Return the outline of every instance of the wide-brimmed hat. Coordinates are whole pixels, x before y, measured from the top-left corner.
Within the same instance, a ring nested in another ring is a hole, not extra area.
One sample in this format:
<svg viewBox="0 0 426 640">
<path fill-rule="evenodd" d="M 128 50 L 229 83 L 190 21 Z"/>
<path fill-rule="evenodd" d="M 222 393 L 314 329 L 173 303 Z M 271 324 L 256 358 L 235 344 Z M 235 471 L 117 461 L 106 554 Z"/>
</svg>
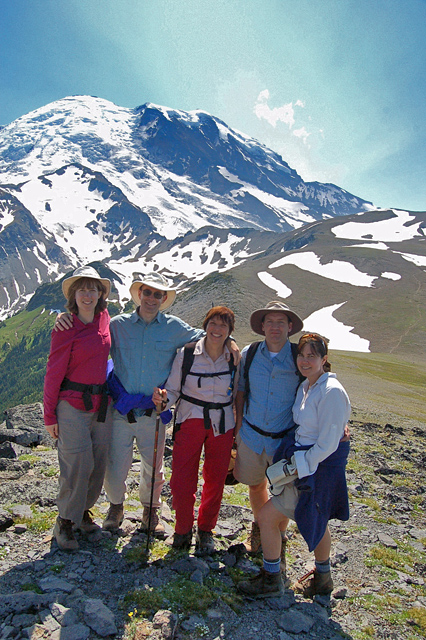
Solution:
<svg viewBox="0 0 426 640">
<path fill-rule="evenodd" d="M 62 290 L 65 296 L 68 300 L 68 294 L 70 286 L 77 280 L 81 278 L 87 278 L 93 280 L 98 280 L 105 286 L 106 290 L 105 299 L 107 299 L 109 295 L 111 287 L 111 281 L 105 278 L 101 278 L 97 271 L 93 267 L 89 266 L 83 266 L 76 269 L 71 276 L 65 279 L 62 283 Z"/>
<path fill-rule="evenodd" d="M 288 333 L 289 336 L 301 331 L 303 327 L 303 322 L 300 317 L 285 304 L 277 301 L 272 301 L 267 304 L 265 308 L 255 310 L 250 317 L 250 324 L 253 331 L 258 334 L 265 335 L 262 326 L 264 316 L 268 313 L 277 312 L 281 312 L 286 314 L 292 323 L 292 328 Z"/>
<path fill-rule="evenodd" d="M 176 296 L 176 290 L 172 288 L 166 278 L 160 274 L 155 272 L 150 272 L 144 275 L 140 273 L 135 273 L 133 277 L 133 281 L 129 291 L 136 306 L 140 306 L 140 299 L 138 293 L 141 286 L 145 285 L 150 287 L 167 293 L 167 298 L 162 303 L 159 308 L 161 312 L 172 305 Z"/>
</svg>

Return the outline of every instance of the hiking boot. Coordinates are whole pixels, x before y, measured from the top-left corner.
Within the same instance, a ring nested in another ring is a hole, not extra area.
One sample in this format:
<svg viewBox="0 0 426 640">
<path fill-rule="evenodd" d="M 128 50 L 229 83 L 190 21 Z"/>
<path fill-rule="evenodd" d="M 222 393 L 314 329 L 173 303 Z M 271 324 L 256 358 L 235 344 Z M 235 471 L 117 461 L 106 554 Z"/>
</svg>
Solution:
<svg viewBox="0 0 426 640">
<path fill-rule="evenodd" d="M 73 529 L 73 524 L 71 520 L 64 519 L 58 516 L 54 527 L 53 534 L 55 536 L 58 546 L 61 550 L 72 551 L 79 549 L 79 545 L 77 541 L 74 536 Z"/>
<path fill-rule="evenodd" d="M 320 573 L 315 569 L 314 569 L 298 580 L 294 586 L 296 592 L 302 593 L 305 598 L 312 598 L 316 595 L 329 595 L 333 590 L 334 586 L 330 571 L 324 573 Z"/>
<path fill-rule="evenodd" d="M 172 546 L 174 549 L 185 550 L 189 550 L 191 546 L 192 542 L 192 529 L 189 533 L 183 534 L 174 533 Z"/>
<path fill-rule="evenodd" d="M 151 517 L 150 530 L 153 535 L 160 538 L 165 538 L 165 529 L 163 523 L 160 521 L 158 513 L 158 508 L 152 508 L 151 513 Z M 149 519 L 150 511 L 149 507 L 144 507 L 142 520 L 140 528 L 141 532 L 147 532 L 148 530 Z"/>
<path fill-rule="evenodd" d="M 281 573 L 270 573 L 261 567 L 260 573 L 255 576 L 241 582 L 237 584 L 237 589 L 245 595 L 255 598 L 276 597 L 282 595 L 284 589 L 282 579 Z"/>
<path fill-rule="evenodd" d="M 260 529 L 258 523 L 253 520 L 251 530 L 246 541 L 243 543 L 246 549 L 247 553 L 251 554 L 255 554 L 261 551 L 261 544 Z"/>
<path fill-rule="evenodd" d="M 209 555 L 215 552 L 215 545 L 212 532 L 210 531 L 205 531 L 198 529 L 196 537 L 195 555 Z"/>
<path fill-rule="evenodd" d="M 82 521 L 80 525 L 74 525 L 74 530 L 79 530 L 87 534 L 89 534 L 99 530 L 100 529 L 99 525 L 94 522 L 91 511 L 89 510 L 84 510 Z"/>
<path fill-rule="evenodd" d="M 105 530 L 114 532 L 118 530 L 123 521 L 124 517 L 124 507 L 123 503 L 115 504 L 111 503 L 106 517 L 101 527 Z"/>
</svg>

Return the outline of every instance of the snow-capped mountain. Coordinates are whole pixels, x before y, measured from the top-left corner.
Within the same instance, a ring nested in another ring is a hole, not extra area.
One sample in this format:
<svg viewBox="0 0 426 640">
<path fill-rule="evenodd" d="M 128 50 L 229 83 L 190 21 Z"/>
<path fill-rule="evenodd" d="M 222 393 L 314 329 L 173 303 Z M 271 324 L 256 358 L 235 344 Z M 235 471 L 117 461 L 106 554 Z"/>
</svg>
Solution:
<svg viewBox="0 0 426 640">
<path fill-rule="evenodd" d="M 214 271 L 226 270 L 265 249 L 271 240 L 271 233 L 290 231 L 314 221 L 373 209 L 371 204 L 333 185 L 305 182 L 280 156 L 251 138 L 230 128 L 222 121 L 202 111 L 184 112 L 149 104 L 133 109 L 122 108 L 102 99 L 84 96 L 65 98 L 25 115 L 0 130 L 0 319 L 20 308 L 41 283 L 53 280 L 76 266 L 93 261 L 101 261 L 126 278 L 136 270 L 158 268 L 178 283 L 185 278 L 197 280 Z M 118 293 L 124 298 L 129 293 L 124 286 Z"/>
</svg>

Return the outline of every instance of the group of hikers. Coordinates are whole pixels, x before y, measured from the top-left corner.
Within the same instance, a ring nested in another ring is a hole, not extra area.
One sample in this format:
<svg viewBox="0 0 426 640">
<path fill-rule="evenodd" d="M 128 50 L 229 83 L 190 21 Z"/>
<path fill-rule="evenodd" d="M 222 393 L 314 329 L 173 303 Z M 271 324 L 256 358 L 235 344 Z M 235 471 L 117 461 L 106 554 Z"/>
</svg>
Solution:
<svg viewBox="0 0 426 640">
<path fill-rule="evenodd" d="M 172 544 L 175 549 L 189 550 L 193 542 L 194 514 L 200 458 L 204 449 L 202 494 L 197 516 L 195 554 L 206 555 L 215 552 L 214 534 L 233 447 L 237 449 L 233 473 L 236 480 L 247 485 L 254 520 L 244 546 L 249 554 L 263 553 L 263 566 L 258 575 L 238 583 L 238 590 L 250 597 L 278 596 L 289 582 L 286 576 L 286 531 L 289 519 L 293 519 L 315 557 L 315 568 L 295 585 L 307 597 L 330 594 L 333 588 L 330 567 L 331 537 L 327 522 L 333 518 L 348 520 L 349 510 L 345 471 L 349 448 L 347 423 L 350 413 L 349 397 L 330 369 L 327 340 L 318 333 L 304 333 L 297 344 L 289 341 L 289 336 L 303 331 L 303 320 L 282 302 L 271 302 L 250 314 L 250 328 L 263 338 L 240 351 L 232 337 L 235 319 L 233 311 L 225 306 L 215 306 L 208 310 L 201 329 L 194 328 L 175 316 L 165 313 L 176 297 L 176 291 L 160 273 L 136 274 L 129 291 L 137 309 L 110 319 L 106 306 L 112 283 L 90 266 L 80 267 L 62 283 L 68 313 L 58 315 L 53 331 L 44 387 L 44 418 L 47 431 L 58 441 L 59 474 L 58 515 L 53 534 L 62 550 L 77 550 L 76 529 L 88 534 L 99 529 L 90 512 L 104 487 L 110 508 L 101 527 L 116 532 L 123 523 L 127 476 L 132 465 L 134 439 L 141 457 L 139 495 L 143 510 L 141 530 L 163 538 L 166 531 L 160 517 L 166 425 L 171 421 L 170 408 L 174 407 L 174 439 L 170 485 L 176 521 Z"/>
</svg>

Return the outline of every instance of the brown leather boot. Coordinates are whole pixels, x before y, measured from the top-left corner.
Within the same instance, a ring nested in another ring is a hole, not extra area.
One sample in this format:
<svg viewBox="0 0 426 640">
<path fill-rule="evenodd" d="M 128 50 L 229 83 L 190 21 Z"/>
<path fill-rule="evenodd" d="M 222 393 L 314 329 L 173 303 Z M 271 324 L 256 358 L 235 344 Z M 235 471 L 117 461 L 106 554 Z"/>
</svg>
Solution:
<svg viewBox="0 0 426 640">
<path fill-rule="evenodd" d="M 110 503 L 110 507 L 106 517 L 101 527 L 105 530 L 114 532 L 118 530 L 123 521 L 124 517 L 124 507 L 123 503 L 116 504 Z"/>
<path fill-rule="evenodd" d="M 98 524 L 93 520 L 92 514 L 90 510 L 84 510 L 83 516 L 81 524 L 75 527 L 75 529 L 79 530 L 87 534 L 89 534 L 99 530 L 100 528 Z"/>
<path fill-rule="evenodd" d="M 151 511 L 151 527 L 150 525 L 151 532 L 155 537 L 164 538 L 165 536 L 165 529 L 163 523 L 160 521 L 158 513 L 158 508 L 153 507 Z M 141 531 L 146 532 L 148 531 L 149 517 L 150 511 L 149 507 L 144 506 L 143 516 L 140 528 Z"/>
<path fill-rule="evenodd" d="M 281 572 L 277 573 L 270 573 L 261 567 L 260 573 L 257 575 L 239 583 L 237 586 L 238 590 L 245 595 L 256 598 L 275 597 L 282 595 L 284 587 L 282 580 Z"/>
<path fill-rule="evenodd" d="M 79 549 L 79 545 L 74 535 L 73 530 L 73 524 L 71 520 L 60 518 L 62 517 L 58 516 L 54 527 L 53 534 L 55 536 L 58 546 L 61 550 L 72 551 Z"/>
<path fill-rule="evenodd" d="M 294 586 L 295 591 L 302 593 L 305 598 L 312 598 L 316 595 L 329 595 L 333 590 L 334 586 L 330 571 L 324 573 L 320 573 L 315 569 L 314 569 L 298 580 Z"/>
</svg>

